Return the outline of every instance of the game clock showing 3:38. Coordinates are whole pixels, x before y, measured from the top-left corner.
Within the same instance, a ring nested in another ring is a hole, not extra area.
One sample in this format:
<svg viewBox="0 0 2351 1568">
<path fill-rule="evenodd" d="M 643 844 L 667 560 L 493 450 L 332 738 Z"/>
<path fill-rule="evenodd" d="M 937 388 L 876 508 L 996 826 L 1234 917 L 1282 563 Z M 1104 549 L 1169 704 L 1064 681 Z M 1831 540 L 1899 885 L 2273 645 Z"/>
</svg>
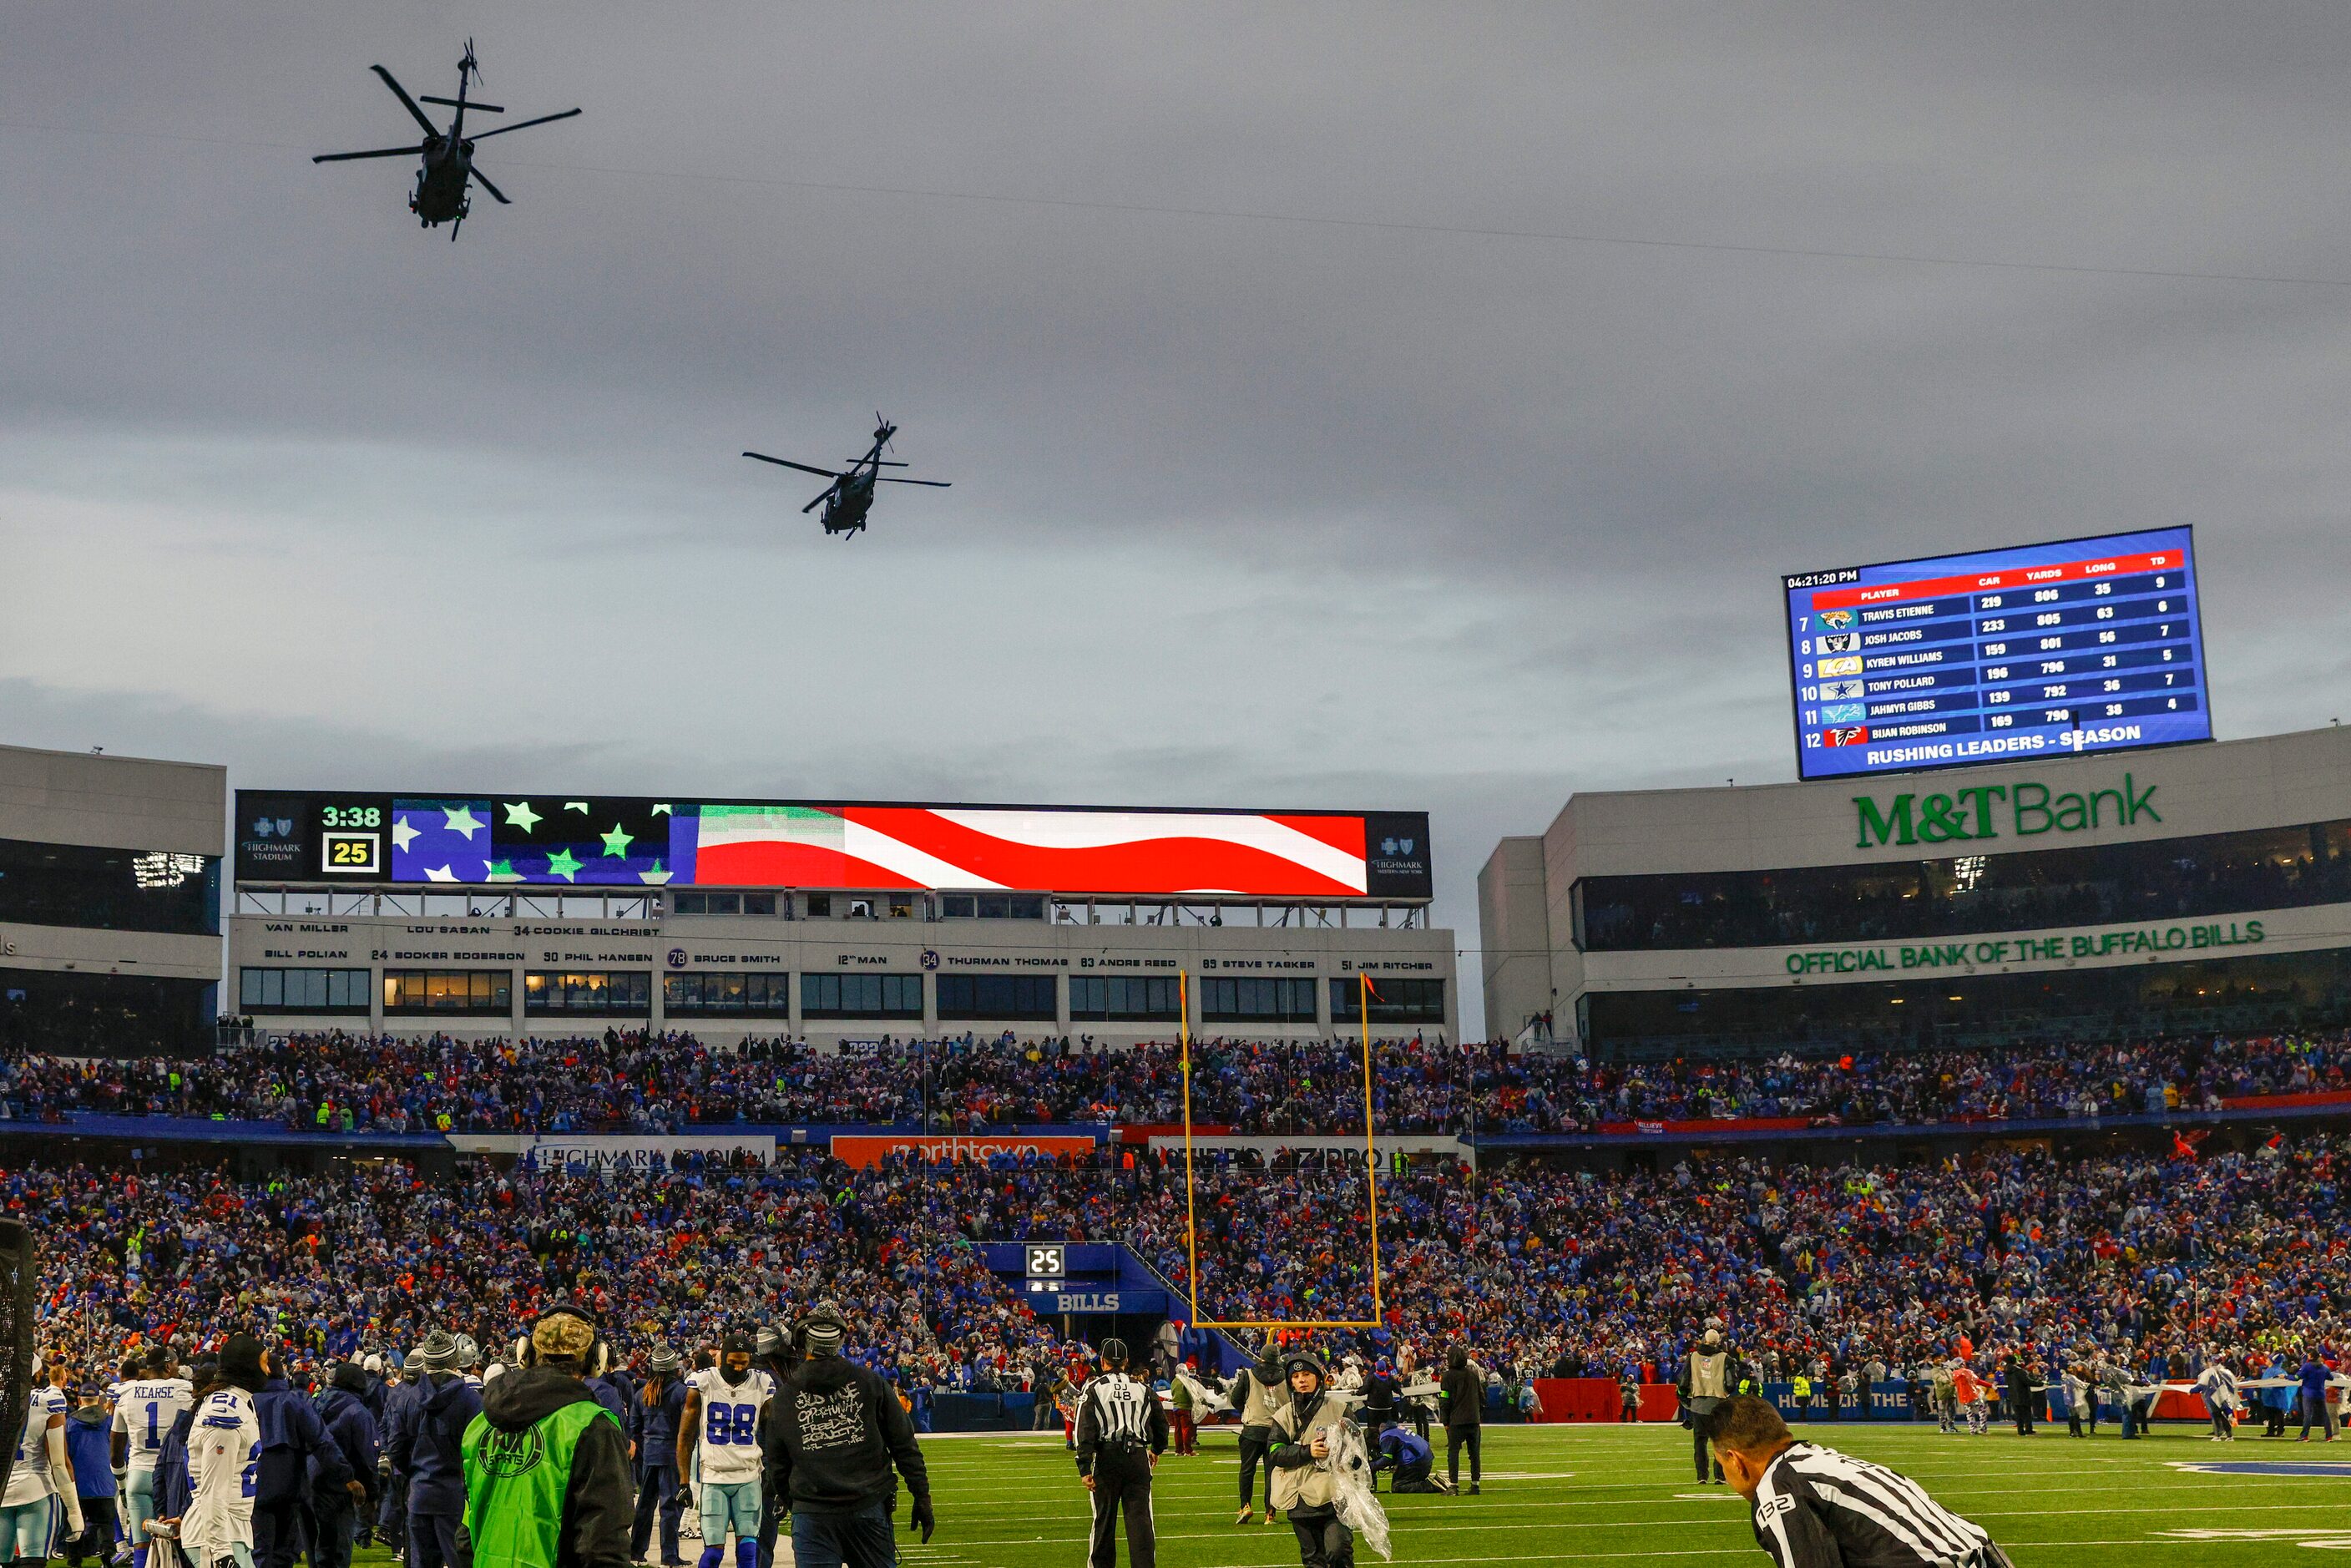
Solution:
<svg viewBox="0 0 2351 1568">
<path fill-rule="evenodd" d="M 391 803 L 385 799 L 344 799 L 317 802 L 315 823 L 318 833 L 319 870 L 325 875 L 381 878 L 386 874 L 385 837 L 392 821 Z"/>
</svg>

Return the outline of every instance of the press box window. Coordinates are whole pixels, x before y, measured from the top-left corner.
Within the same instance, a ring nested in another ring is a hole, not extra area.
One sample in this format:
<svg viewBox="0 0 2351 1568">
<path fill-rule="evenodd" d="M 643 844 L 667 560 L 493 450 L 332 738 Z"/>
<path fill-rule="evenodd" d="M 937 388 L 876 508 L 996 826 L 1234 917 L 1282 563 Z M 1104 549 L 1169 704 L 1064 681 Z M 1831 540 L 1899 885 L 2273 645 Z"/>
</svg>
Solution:
<svg viewBox="0 0 2351 1568">
<path fill-rule="evenodd" d="M 1443 1023 L 1445 1019 L 1444 979 L 1405 979 L 1375 977 L 1372 982 L 1374 993 L 1371 999 L 1370 1021 L 1374 1024 Z M 1332 1022 L 1361 1023 L 1364 1018 L 1359 1005 L 1361 982 L 1353 977 L 1330 980 Z"/>
<path fill-rule="evenodd" d="M 250 1013 L 366 1014 L 369 1009 L 371 976 L 368 969 L 246 967 L 240 970 L 240 1010 Z"/>
<path fill-rule="evenodd" d="M 218 935 L 219 865 L 215 857 L 172 852 L 106 849 L 0 838 L 0 922 L 132 931 L 214 936 Z"/>
<path fill-rule="evenodd" d="M 723 1016 L 788 1018 L 789 1013 L 789 975 L 777 972 L 709 971 L 665 976 L 664 983 L 664 1002 L 665 1015 Z"/>
<path fill-rule="evenodd" d="M 1207 1022 L 1317 1022 L 1313 980 L 1302 978 L 1253 979 L 1211 977 L 1200 980 L 1201 1019 Z"/>
<path fill-rule="evenodd" d="M 1050 976 L 941 975 L 937 977 L 938 1018 L 943 1020 L 1056 1021 L 1057 1016 L 1055 977 Z"/>
<path fill-rule="evenodd" d="M 528 1016 L 616 1016 L 643 1018 L 650 1016 L 651 976 L 650 971 L 552 971 L 528 973 L 525 979 L 525 1009 Z"/>
<path fill-rule="evenodd" d="M 386 970 L 383 976 L 384 1011 L 389 1015 L 445 1014 L 507 1017 L 511 1012 L 512 975 L 507 970 L 447 971 L 429 970 Z"/>
<path fill-rule="evenodd" d="M 1044 898 L 1040 895 L 990 894 L 952 894 L 942 896 L 941 904 L 942 918 L 987 918 L 1040 919 L 1044 917 Z"/>
<path fill-rule="evenodd" d="M 1099 1021 L 1176 1021 L 1180 1017 L 1178 982 L 1175 977 L 1070 977 L 1071 1017 L 1074 1020 Z"/>
<path fill-rule="evenodd" d="M 920 1019 L 924 1014 L 921 974 L 804 974 L 801 977 L 801 1009 L 803 1019 Z"/>
</svg>

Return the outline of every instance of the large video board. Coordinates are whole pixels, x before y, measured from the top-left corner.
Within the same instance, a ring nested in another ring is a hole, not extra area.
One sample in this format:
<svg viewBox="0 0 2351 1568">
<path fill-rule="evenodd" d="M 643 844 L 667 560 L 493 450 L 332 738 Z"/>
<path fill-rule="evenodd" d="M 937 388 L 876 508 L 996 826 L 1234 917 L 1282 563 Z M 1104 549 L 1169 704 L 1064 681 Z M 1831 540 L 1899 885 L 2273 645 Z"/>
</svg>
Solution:
<svg viewBox="0 0 2351 1568">
<path fill-rule="evenodd" d="M 1425 900 L 1432 896 L 1426 813 L 1269 812 L 790 802 L 702 802 L 604 797 L 343 794 L 238 790 L 235 873 L 241 882 L 486 885 L 677 885 L 818 889 L 1003 889 L 1102 896 L 1229 895 L 1243 897 Z"/>
<path fill-rule="evenodd" d="M 1784 578 L 1800 778 L 1813 780 L 2143 747 L 2211 739 L 2190 528 L 2176 528 L 1795 574 Z"/>
</svg>

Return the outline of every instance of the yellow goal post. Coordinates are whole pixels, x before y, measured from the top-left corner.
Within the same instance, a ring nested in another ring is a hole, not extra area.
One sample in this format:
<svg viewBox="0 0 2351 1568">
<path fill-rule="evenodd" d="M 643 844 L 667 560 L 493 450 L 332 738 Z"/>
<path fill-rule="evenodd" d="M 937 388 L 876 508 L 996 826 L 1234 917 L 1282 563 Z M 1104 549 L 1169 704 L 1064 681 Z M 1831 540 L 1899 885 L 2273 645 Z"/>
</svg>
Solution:
<svg viewBox="0 0 2351 1568">
<path fill-rule="evenodd" d="M 1205 1319 L 1200 1316 L 1196 1190 L 1194 1174 L 1194 1123 L 1192 1114 L 1188 972 L 1179 970 L 1180 1055 L 1186 1209 L 1187 1286 L 1193 1327 L 1217 1329 L 1299 1330 L 1375 1329 L 1384 1325 L 1378 1224 L 1378 1165 L 1373 1101 L 1373 1063 L 1369 1029 L 1370 1004 L 1375 994 L 1369 974 L 1358 972 L 1358 1009 L 1362 1026 L 1362 1062 L 1373 1315 L 1367 1320 L 1244 1319 L 1237 1320 Z"/>
</svg>

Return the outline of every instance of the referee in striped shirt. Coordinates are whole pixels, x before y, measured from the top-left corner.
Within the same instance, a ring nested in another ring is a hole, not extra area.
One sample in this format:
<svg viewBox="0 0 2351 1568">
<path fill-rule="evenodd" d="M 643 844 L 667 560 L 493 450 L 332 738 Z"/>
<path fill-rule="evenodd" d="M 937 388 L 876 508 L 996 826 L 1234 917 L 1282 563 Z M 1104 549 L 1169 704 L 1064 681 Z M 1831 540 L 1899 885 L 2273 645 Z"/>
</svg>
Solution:
<svg viewBox="0 0 2351 1568">
<path fill-rule="evenodd" d="M 1077 1466 L 1092 1507 L 1090 1568 L 1115 1568 L 1119 1514 L 1124 1512 L 1131 1568 L 1155 1568 L 1155 1529 L 1151 1497 L 1153 1469 L 1169 1443 L 1169 1427 L 1152 1384 L 1128 1375 L 1129 1353 L 1123 1340 L 1109 1337 L 1101 1345 L 1102 1374 L 1087 1382 L 1081 1395 L 1076 1427 Z"/>
<path fill-rule="evenodd" d="M 1705 1419 L 1708 1441 L 1730 1487 L 1752 1505 L 1752 1526 L 1759 1543 L 1779 1568 L 2011 1568 L 2008 1559 L 1982 1528 L 1940 1507 L 1915 1482 L 1889 1469 L 1794 1438 L 1773 1405 L 1744 1395 L 1729 1398 Z"/>
</svg>

